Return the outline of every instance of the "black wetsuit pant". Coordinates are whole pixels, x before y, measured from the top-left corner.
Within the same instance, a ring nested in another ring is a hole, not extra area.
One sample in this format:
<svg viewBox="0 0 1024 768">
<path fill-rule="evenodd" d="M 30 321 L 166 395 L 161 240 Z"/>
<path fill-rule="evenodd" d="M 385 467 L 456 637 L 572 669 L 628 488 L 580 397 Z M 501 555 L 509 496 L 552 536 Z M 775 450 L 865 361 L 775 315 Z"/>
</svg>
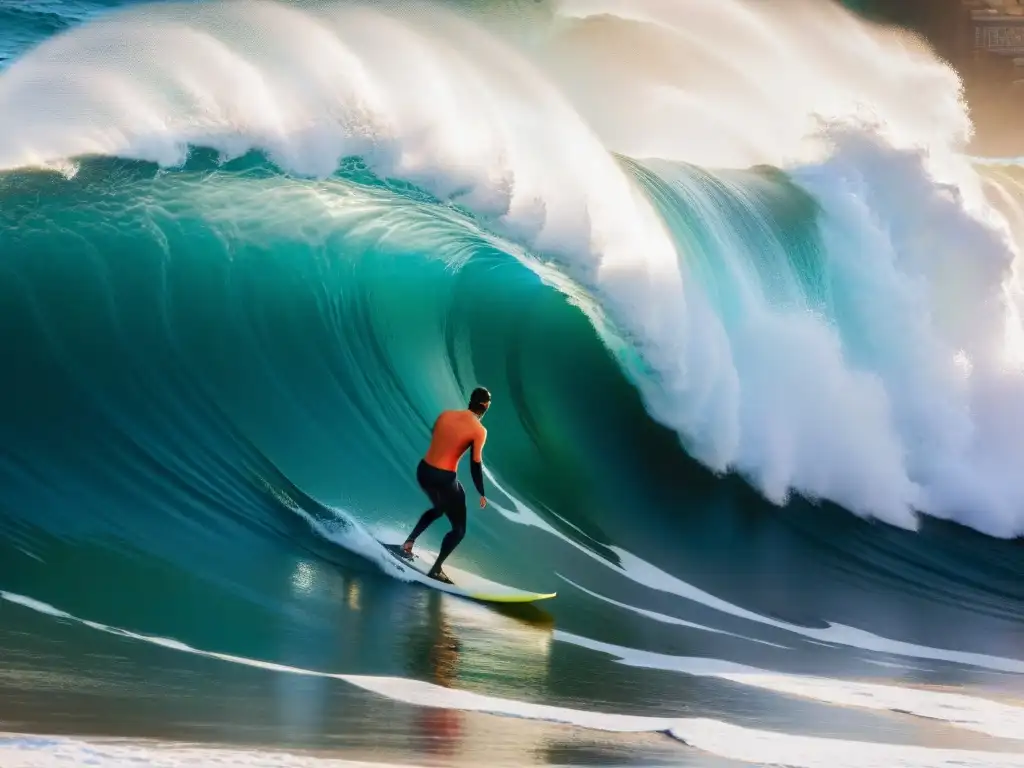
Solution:
<svg viewBox="0 0 1024 768">
<path fill-rule="evenodd" d="M 447 515 L 452 528 L 444 537 L 438 557 L 431 572 L 441 571 L 441 565 L 463 538 L 466 532 L 467 513 L 465 492 L 454 471 L 443 470 L 435 467 L 421 460 L 417 468 L 417 481 L 434 506 L 423 514 L 409 537 L 409 541 L 415 541 L 428 527 L 443 515 Z"/>
</svg>

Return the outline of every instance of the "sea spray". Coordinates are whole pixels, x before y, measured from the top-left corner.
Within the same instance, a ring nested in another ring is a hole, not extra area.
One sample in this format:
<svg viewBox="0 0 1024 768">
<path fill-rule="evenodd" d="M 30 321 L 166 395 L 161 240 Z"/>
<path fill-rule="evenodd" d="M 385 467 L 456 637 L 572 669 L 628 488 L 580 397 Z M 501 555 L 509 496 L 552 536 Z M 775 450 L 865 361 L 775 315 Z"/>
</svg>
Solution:
<svg viewBox="0 0 1024 768">
<path fill-rule="evenodd" d="M 553 269 L 588 292 L 601 311 L 590 313 L 658 420 L 675 430 L 690 451 L 715 471 L 740 471 L 773 502 L 784 503 L 795 492 L 911 528 L 917 511 L 956 518 L 994 535 L 1012 536 L 1021 530 L 1024 491 L 994 456 L 1020 456 L 1024 448 L 998 431 L 996 414 L 1018 408 L 1017 380 L 993 362 L 1015 318 L 1002 286 L 1015 253 L 978 197 L 980 186 L 955 149 L 970 130 L 954 74 L 917 43 L 864 25 L 839 9 L 802 4 L 785 15 L 736 0 L 715 6 L 567 2 L 552 7 L 549 34 L 522 35 L 472 14 L 417 3 L 382 10 L 353 2 L 302 8 L 255 0 L 245 3 L 147 6 L 115 13 L 47 41 L 0 75 L 1 166 L 64 164 L 87 153 L 114 154 L 178 166 L 195 146 L 212 148 L 228 159 L 258 148 L 287 173 L 328 178 L 345 157 L 362 156 L 378 177 L 404 179 L 468 212 L 482 227 L 524 249 L 523 261 L 538 271 Z M 751 162 L 784 164 L 820 210 L 783 241 L 770 231 L 774 212 L 746 193 L 743 177 L 732 179 L 724 196 L 688 183 L 680 158 L 738 166 Z M 899 212 L 869 209 L 872 185 L 910 186 L 937 204 L 913 226 L 945 225 L 946 252 L 916 246 L 912 230 L 872 233 L 879 216 L 901 223 Z M 673 230 L 672 218 L 610 150 L 662 155 L 650 168 L 684 196 L 675 202 L 703 236 Z M 880 157 L 924 158 L 899 164 L 904 179 L 876 180 L 857 166 L 845 177 L 844 143 L 822 124 L 860 133 Z M 816 238 L 823 295 L 805 295 L 786 248 Z M 647 53 L 612 73 L 579 65 L 609 50 L 639 42 Z M 849 242 L 873 249 L 888 272 L 865 273 Z M 689 72 L 696 66 L 726 107 L 716 112 Z M 985 267 L 963 284 L 968 248 L 980 248 Z M 610 75 L 602 103 L 585 99 L 604 72 Z M 732 32 L 721 46 L 709 46 L 704 33 L 723 28 Z M 843 205 L 850 194 L 868 209 L 860 219 Z M 890 314 L 867 307 L 882 294 L 890 296 Z M 169 54 L 184 45 L 193 52 L 186 61 Z M 727 144 L 710 144 L 709 132 L 729 137 Z M 765 262 L 780 278 L 766 284 Z M 965 384 L 960 373 L 966 360 L 973 372 Z M 666 125 L 678 136 L 666 144 Z"/>
</svg>

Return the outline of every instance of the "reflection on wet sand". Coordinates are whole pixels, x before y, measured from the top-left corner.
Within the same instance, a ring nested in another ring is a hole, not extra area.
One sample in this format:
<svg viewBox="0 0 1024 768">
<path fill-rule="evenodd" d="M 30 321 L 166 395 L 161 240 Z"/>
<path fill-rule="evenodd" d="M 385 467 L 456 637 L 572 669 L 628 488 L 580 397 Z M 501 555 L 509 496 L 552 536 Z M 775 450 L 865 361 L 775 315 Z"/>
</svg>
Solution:
<svg viewBox="0 0 1024 768">
<path fill-rule="evenodd" d="M 451 687 L 458 677 L 460 645 L 458 637 L 445 617 L 441 593 L 430 592 L 426 599 L 425 623 L 410 635 L 410 658 L 416 676 L 433 682 L 445 687 Z M 462 717 L 460 712 L 448 709 L 427 707 L 419 709 L 415 717 L 415 728 L 423 743 L 424 749 L 433 754 L 450 757 L 458 751 Z"/>
<path fill-rule="evenodd" d="M 518 684 L 543 687 L 546 680 L 551 643 L 550 622 L 532 623 L 482 605 L 429 590 L 425 596 L 419 622 L 409 626 L 406 636 L 407 666 L 409 676 L 445 687 L 474 688 L 473 683 L 509 676 Z M 460 752 L 463 756 L 484 754 L 493 743 L 493 733 L 481 733 L 479 718 L 466 719 L 463 712 L 442 708 L 425 707 L 418 710 L 414 723 L 426 752 L 451 758 Z"/>
<path fill-rule="evenodd" d="M 21 607 L 4 605 L 0 633 L 0 652 L 8 668 L 0 694 L 0 719 L 19 732 L 84 738 L 153 739 L 245 749 L 284 750 L 294 754 L 407 765 L 517 767 L 550 764 L 624 764 L 679 767 L 688 754 L 676 741 L 651 734 L 602 734 L 567 725 L 403 704 L 319 675 L 295 674 L 231 663 L 114 635 Z M 243 657 L 276 660 L 303 670 L 345 670 L 356 666 L 381 675 L 422 678 L 436 685 L 488 693 L 494 686 L 529 701 L 541 701 L 553 682 L 548 678 L 550 633 L 473 603 L 422 590 L 336 574 L 313 566 L 289 569 L 285 583 L 296 592 L 288 617 L 273 623 L 254 619 L 223 624 L 232 633 L 219 641 Z"/>
</svg>

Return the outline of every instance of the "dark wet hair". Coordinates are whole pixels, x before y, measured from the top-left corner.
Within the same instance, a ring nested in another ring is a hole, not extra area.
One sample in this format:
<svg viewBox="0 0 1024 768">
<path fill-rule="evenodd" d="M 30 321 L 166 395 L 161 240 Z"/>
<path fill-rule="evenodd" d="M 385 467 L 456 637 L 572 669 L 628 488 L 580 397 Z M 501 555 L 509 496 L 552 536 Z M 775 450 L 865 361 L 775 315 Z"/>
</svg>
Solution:
<svg viewBox="0 0 1024 768">
<path fill-rule="evenodd" d="M 478 387 L 471 394 L 469 402 L 469 409 L 475 412 L 481 412 L 485 410 L 491 399 L 491 394 L 486 388 Z"/>
</svg>

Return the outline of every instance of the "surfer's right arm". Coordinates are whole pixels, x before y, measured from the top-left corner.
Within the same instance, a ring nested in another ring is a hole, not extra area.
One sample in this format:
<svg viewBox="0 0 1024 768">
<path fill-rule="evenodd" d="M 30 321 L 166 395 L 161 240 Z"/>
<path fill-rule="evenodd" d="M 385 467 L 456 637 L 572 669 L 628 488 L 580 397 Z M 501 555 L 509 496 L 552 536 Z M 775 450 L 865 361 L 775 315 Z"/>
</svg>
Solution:
<svg viewBox="0 0 1024 768">
<path fill-rule="evenodd" d="M 482 452 L 485 441 L 486 443 L 487 432 L 485 428 L 481 427 L 480 432 L 473 443 L 473 449 L 471 457 L 471 473 L 474 484 L 480 495 L 480 508 L 486 507 L 486 496 L 483 482 L 482 463 Z"/>
</svg>

